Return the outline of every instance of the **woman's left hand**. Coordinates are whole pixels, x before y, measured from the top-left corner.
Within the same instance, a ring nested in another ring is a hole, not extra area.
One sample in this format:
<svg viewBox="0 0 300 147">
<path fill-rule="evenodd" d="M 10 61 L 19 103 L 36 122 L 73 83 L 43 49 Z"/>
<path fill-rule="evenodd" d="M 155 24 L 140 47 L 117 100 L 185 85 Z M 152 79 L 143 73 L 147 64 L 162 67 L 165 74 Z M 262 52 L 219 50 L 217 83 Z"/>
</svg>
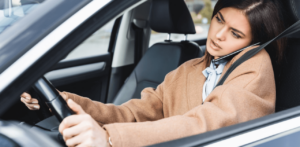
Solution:
<svg viewBox="0 0 300 147">
<path fill-rule="evenodd" d="M 69 107 L 77 114 L 68 117 L 64 119 L 61 123 L 59 127 L 59 131 L 63 136 L 64 139 L 67 146 L 85 146 L 83 147 L 89 146 L 96 147 L 100 146 L 101 147 L 105 147 L 109 146 L 107 142 L 107 135 L 105 130 L 99 126 L 97 122 L 88 114 L 82 109 L 80 105 L 76 104 L 75 102 L 70 99 L 67 102 Z"/>
</svg>

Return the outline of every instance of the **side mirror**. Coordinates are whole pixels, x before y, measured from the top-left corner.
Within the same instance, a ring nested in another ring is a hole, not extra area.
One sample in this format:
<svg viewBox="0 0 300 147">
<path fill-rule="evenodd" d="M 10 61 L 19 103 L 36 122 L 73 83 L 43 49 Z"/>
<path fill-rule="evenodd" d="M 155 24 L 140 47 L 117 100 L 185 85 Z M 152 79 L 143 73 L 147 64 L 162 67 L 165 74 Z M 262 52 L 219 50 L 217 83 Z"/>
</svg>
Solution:
<svg viewBox="0 0 300 147">
<path fill-rule="evenodd" d="M 4 15 L 5 17 L 9 17 L 13 16 L 13 9 L 12 0 L 4 0 Z"/>
</svg>

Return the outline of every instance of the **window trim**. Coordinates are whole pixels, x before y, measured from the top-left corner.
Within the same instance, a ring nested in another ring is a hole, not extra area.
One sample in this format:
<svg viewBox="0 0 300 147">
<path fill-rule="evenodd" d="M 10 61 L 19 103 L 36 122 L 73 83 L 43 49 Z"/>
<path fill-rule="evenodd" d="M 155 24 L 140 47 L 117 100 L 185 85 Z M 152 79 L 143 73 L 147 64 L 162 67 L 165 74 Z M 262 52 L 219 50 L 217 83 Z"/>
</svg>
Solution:
<svg viewBox="0 0 300 147">
<path fill-rule="evenodd" d="M 294 119 L 294 120 L 291 121 L 298 123 L 300 125 L 299 121 L 295 119 L 293 118 L 299 118 L 300 116 L 300 106 L 299 106 L 292 108 L 272 114 L 253 120 L 238 124 L 226 127 L 200 134 L 175 140 L 162 143 L 153 145 L 150 147 L 162 147 L 183 146 L 206 146 L 229 138 L 233 138 L 240 135 L 256 130 L 265 128 L 265 127 L 279 123 L 287 123 L 283 121 Z M 287 131 L 289 130 L 287 129 L 282 131 L 282 132 Z"/>
</svg>

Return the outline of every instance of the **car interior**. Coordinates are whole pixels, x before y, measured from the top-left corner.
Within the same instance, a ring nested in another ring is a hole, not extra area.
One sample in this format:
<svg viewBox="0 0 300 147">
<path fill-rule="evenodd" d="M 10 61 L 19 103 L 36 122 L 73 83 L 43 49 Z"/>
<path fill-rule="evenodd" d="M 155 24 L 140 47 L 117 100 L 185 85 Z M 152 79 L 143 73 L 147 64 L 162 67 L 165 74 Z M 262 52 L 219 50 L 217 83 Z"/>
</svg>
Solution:
<svg viewBox="0 0 300 147">
<path fill-rule="evenodd" d="M 119 105 L 133 98 L 138 99 L 141 97 L 141 92 L 144 88 L 149 87 L 155 88 L 163 81 L 166 74 L 175 69 L 183 63 L 191 59 L 203 57 L 205 50 L 206 38 L 195 40 L 189 40 L 189 34 L 196 34 L 195 26 L 190 13 L 184 1 L 164 0 L 149 0 L 128 10 L 111 21 L 112 25 L 110 37 L 107 41 L 108 46 L 107 52 L 82 58 L 76 58 L 68 59 L 68 56 L 55 65 L 51 70 L 44 75 L 58 90 L 71 92 L 91 99 L 97 101 Z M 288 38 L 288 40 L 285 57 L 279 67 L 273 59 L 273 64 L 276 82 L 277 99 L 276 104 L 276 112 L 295 107 L 300 105 L 300 100 L 297 98 L 300 94 L 297 85 L 300 81 L 296 78 L 300 73 L 300 69 L 297 69 L 298 58 L 299 36 L 295 35 Z M 51 113 L 46 105 L 41 103 L 41 109 L 37 111 L 31 111 L 26 108 L 24 104 L 19 101 L 8 110 L 1 118 L 5 120 L 15 120 L 27 123 L 46 130 L 57 131 L 57 127 L 59 122 Z M 283 8 L 284 14 L 281 19 L 286 23 L 286 27 L 291 25 L 299 19 L 300 13 L 296 10 L 300 8 L 300 2 L 293 0 L 286 1 L 282 0 L 275 3 Z M 152 31 L 165 34 L 166 39 L 163 39 L 149 47 L 149 42 Z M 180 34 L 182 37 L 182 41 L 171 41 L 172 34 Z M 39 98 L 33 88 L 26 90 L 34 97 Z"/>
<path fill-rule="evenodd" d="M 140 94 L 143 89 L 147 87 L 151 87 L 155 88 L 163 81 L 166 74 L 171 71 L 175 69 L 183 63 L 188 60 L 195 58 L 200 57 L 204 55 L 204 50 L 200 48 L 198 44 L 194 42 L 186 40 L 179 42 L 172 42 L 169 37 L 164 41 L 160 42 L 153 45 L 147 50 L 117 94 L 114 99 L 114 104 L 119 105 L 133 98 L 139 98 L 142 96 Z M 195 27 L 189 12 L 183 1 L 161 0 L 163 1 L 153 1 L 152 4 L 150 18 L 150 28 L 156 32 L 167 33 L 176 33 L 186 35 L 195 33 Z"/>
<path fill-rule="evenodd" d="M 143 89 L 147 87 L 151 87 L 155 88 L 163 81 L 166 74 L 179 66 L 187 60 L 204 56 L 206 39 L 194 41 L 188 40 L 188 34 L 196 34 L 195 27 L 189 11 L 184 1 L 178 1 L 164 0 L 160 1 L 156 0 L 153 1 L 148 1 L 125 13 L 115 20 L 112 32 L 117 34 L 111 34 L 109 52 L 96 56 L 78 59 L 62 60 L 49 72 L 45 76 L 58 90 L 72 92 L 101 102 L 112 103 L 119 105 L 133 98 L 140 98 L 140 94 Z M 5 114 L 4 118 L 10 120 L 18 120 L 33 124 L 51 115 L 48 110 L 42 109 L 38 112 L 31 112 L 27 110 L 22 103 L 18 103 Z M 166 39 L 154 44 L 150 47 L 148 47 L 151 29 L 157 32 L 166 33 Z M 170 36 L 174 33 L 182 35 L 182 41 L 172 41 Z M 33 97 L 40 97 L 30 88 L 27 92 L 31 93 Z M 20 109 L 27 113 L 26 115 L 19 113 Z M 47 105 L 41 104 L 41 108 Z M 55 119 L 55 117 L 50 118 Z"/>
</svg>

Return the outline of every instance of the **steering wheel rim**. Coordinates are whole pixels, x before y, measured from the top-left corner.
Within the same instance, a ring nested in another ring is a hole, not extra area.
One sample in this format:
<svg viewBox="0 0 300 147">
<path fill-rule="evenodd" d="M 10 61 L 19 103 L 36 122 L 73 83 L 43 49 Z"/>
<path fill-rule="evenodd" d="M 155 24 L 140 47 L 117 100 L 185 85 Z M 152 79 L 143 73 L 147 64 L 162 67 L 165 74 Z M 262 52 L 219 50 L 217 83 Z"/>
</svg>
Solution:
<svg viewBox="0 0 300 147">
<path fill-rule="evenodd" d="M 66 102 L 58 92 L 54 86 L 44 77 L 42 77 L 34 84 L 33 88 L 37 93 L 43 102 L 45 102 L 47 106 L 51 109 L 52 112 L 60 122 L 65 118 L 68 116 L 73 115 L 74 113 L 68 106 Z"/>
</svg>

